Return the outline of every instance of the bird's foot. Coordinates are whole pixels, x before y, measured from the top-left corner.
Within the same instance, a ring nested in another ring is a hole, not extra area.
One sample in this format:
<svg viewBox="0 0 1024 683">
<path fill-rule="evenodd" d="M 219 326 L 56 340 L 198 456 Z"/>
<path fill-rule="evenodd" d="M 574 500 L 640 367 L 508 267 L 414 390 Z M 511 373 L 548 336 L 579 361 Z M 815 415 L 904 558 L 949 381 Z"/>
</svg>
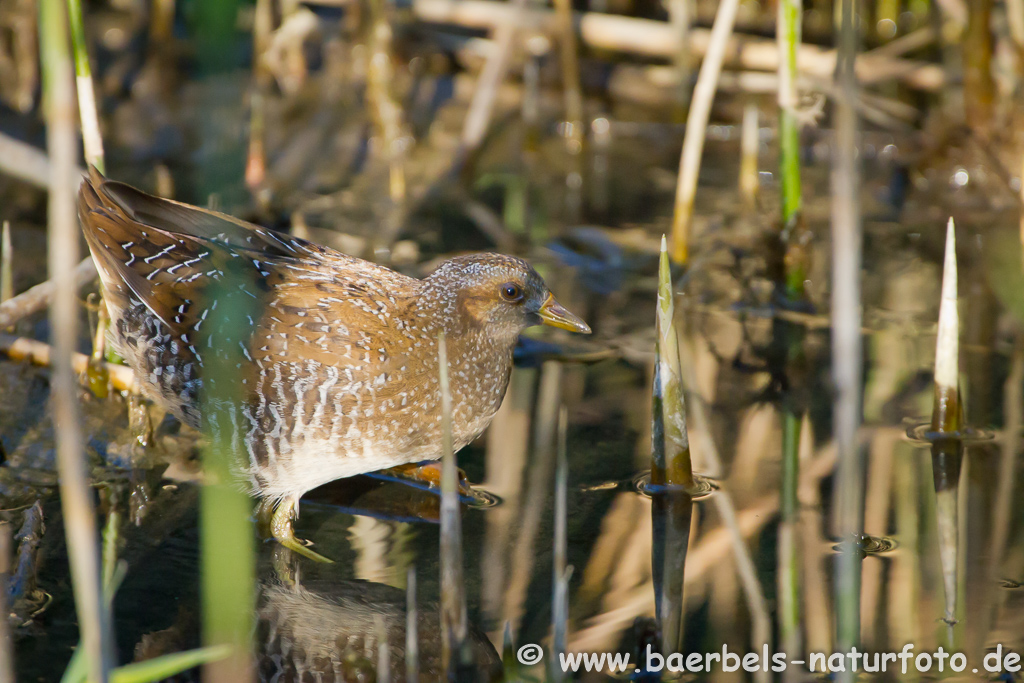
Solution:
<svg viewBox="0 0 1024 683">
<path fill-rule="evenodd" d="M 440 489 L 442 476 L 442 461 L 430 461 L 423 463 L 409 463 L 386 469 L 379 473 L 385 476 L 424 484 L 431 489 Z M 461 468 L 457 468 L 458 488 L 460 496 L 474 497 L 474 491 L 465 473 Z"/>
<path fill-rule="evenodd" d="M 273 511 L 269 518 L 269 532 L 280 545 L 295 553 L 317 562 L 331 564 L 332 560 L 312 550 L 307 544 L 308 543 L 297 538 L 294 533 L 293 522 L 296 506 L 293 501 L 286 500 L 278 503 L 274 508 L 272 503 L 264 502 L 260 504 L 260 515 L 265 520 L 269 511 L 273 506 Z"/>
</svg>

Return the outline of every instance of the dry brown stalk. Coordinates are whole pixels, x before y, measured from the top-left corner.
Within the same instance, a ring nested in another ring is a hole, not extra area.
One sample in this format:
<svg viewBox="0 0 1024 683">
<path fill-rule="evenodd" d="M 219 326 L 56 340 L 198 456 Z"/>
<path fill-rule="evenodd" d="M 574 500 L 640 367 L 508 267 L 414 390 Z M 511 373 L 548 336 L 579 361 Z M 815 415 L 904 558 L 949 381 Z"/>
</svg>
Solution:
<svg viewBox="0 0 1024 683">
<path fill-rule="evenodd" d="M 52 280 L 48 280 L 0 304 L 0 330 L 9 327 L 27 316 L 44 309 L 49 305 L 54 295 L 55 287 Z M 91 257 L 87 257 L 74 268 L 73 273 L 74 286 L 77 290 L 95 279 L 97 273 Z"/>
<path fill-rule="evenodd" d="M 54 349 L 48 344 L 35 340 L 10 335 L 0 334 L 0 351 L 13 360 L 27 361 L 39 366 L 50 367 Z M 134 375 L 131 369 L 126 366 L 106 363 L 105 367 L 109 375 L 111 385 L 119 391 L 138 392 L 134 384 Z M 76 352 L 72 357 L 72 369 L 77 374 L 82 374 L 87 370 L 90 360 L 89 356 Z"/>
<path fill-rule="evenodd" d="M 581 42 L 591 48 L 632 53 L 644 56 L 672 59 L 678 54 L 680 38 L 674 28 L 667 22 L 591 12 L 574 14 Z M 510 5 L 489 0 L 414 0 L 413 12 L 422 21 L 484 29 L 490 29 L 514 21 Z M 855 73 L 862 85 L 898 80 L 913 88 L 929 91 L 939 90 L 945 85 L 945 74 L 941 65 L 912 60 L 866 54 L 858 56 Z M 727 66 L 763 71 L 775 71 L 778 67 L 778 51 L 773 39 L 734 34 L 726 45 Z M 836 67 L 836 51 L 804 43 L 798 48 L 797 63 L 799 74 L 831 80 Z M 553 35 L 557 29 L 555 12 L 529 9 L 523 16 L 520 27 L 544 31 Z M 701 58 L 709 51 L 712 31 L 694 27 L 690 32 L 690 51 Z"/>
</svg>

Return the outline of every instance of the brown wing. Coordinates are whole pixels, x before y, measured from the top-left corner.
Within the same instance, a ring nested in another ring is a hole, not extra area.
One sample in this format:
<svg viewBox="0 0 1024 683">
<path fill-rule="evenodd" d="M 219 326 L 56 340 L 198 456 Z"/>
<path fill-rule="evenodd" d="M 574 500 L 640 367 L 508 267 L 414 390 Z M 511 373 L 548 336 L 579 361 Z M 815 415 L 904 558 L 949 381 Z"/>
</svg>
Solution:
<svg viewBox="0 0 1024 683">
<path fill-rule="evenodd" d="M 125 185 L 107 181 L 94 169 L 79 191 L 79 215 L 111 304 L 120 312 L 126 335 L 157 337 L 160 349 L 174 341 L 178 355 L 202 368 L 205 349 L 212 337 L 219 342 L 214 348 L 240 344 L 250 369 L 244 372 L 252 391 L 271 403 L 291 404 L 282 391 L 308 393 L 303 409 L 312 420 L 325 381 L 331 390 L 331 405 L 349 418 L 372 407 L 361 405 L 367 396 L 372 403 L 390 401 L 397 408 L 412 406 L 416 397 L 401 387 L 421 386 L 420 374 L 436 368 L 436 362 L 424 364 L 419 357 L 435 355 L 431 330 L 412 324 L 419 282 L 383 267 L 216 213 L 146 195 Z M 151 350 L 136 356 L 133 368 L 144 373 L 170 359 Z M 248 310 L 229 330 L 224 312 L 241 308 Z"/>
</svg>

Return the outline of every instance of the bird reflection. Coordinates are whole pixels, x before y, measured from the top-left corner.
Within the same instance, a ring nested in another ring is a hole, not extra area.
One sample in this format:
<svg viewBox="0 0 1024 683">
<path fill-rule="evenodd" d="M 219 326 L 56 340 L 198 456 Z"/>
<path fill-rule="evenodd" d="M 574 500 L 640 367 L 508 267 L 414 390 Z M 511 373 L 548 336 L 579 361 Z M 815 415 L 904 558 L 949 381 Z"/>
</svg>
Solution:
<svg viewBox="0 0 1024 683">
<path fill-rule="evenodd" d="M 389 681 L 406 681 L 406 598 L 403 591 L 383 584 L 361 581 L 303 581 L 273 580 L 263 584 L 259 603 L 257 639 L 259 680 L 278 683 L 313 681 L 325 683 Z M 419 652 L 418 657 L 419 681 L 427 683 L 446 679 L 441 662 L 441 631 L 437 604 L 429 604 L 418 611 Z M 502 678 L 501 661 L 492 644 L 480 630 L 471 627 L 469 637 L 476 665 L 471 681 L 496 681 Z M 383 636 L 387 644 L 387 657 L 381 658 L 379 645 Z M 387 672 L 379 671 L 378 664 L 383 659 L 387 662 Z"/>
</svg>

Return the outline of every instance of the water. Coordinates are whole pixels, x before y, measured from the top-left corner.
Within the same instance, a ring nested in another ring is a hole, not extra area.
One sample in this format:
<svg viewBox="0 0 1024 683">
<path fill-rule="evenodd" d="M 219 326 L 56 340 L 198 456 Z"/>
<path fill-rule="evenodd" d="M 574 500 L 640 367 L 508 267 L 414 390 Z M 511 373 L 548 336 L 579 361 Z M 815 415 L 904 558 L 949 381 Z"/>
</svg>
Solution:
<svg viewBox="0 0 1024 683">
<path fill-rule="evenodd" d="M 1020 439 L 1022 368 L 1017 210 L 964 159 L 940 159 L 923 172 L 909 171 L 911 140 L 876 132 L 865 137 L 863 318 L 865 327 L 864 420 L 861 435 L 868 465 L 864 532 L 855 549 L 833 532 L 834 469 L 828 320 L 828 133 L 808 132 L 805 192 L 812 259 L 807 285 L 812 307 L 779 307 L 770 272 L 777 189 L 770 131 L 762 135 L 762 202 L 758 211 L 745 214 L 737 195 L 738 133 L 723 125 L 711 131 L 701 177 L 692 268 L 679 275 L 678 321 L 695 379 L 688 402 L 703 405 L 706 423 L 689 418 L 694 461 L 730 498 L 774 622 L 778 601 L 777 544 L 783 415 L 795 415 L 801 435 L 797 522 L 799 618 L 804 652 L 832 652 L 832 570 L 837 551 L 863 553 L 862 638 L 868 651 L 962 650 L 976 668 L 987 648 L 1024 649 L 1024 539 Z M 504 403 L 487 434 L 458 455 L 470 481 L 501 500 L 497 505 L 463 507 L 464 580 L 476 662 L 485 677 L 499 673 L 503 630 L 510 623 L 516 644 L 550 643 L 554 520 L 555 420 L 559 403 L 568 406 L 568 650 L 587 652 L 640 652 L 653 635 L 652 504 L 634 482 L 648 468 L 657 243 L 670 221 L 681 129 L 602 115 L 592 127 L 606 136 L 578 156 L 568 155 L 555 127 L 558 101 L 548 102 L 539 132 L 502 120 L 457 195 L 442 178 L 469 98 L 442 75 L 421 81 L 439 91 L 455 89 L 456 99 L 414 110 L 436 126 L 409 155 L 409 185 L 422 201 L 401 223 L 400 239 L 422 259 L 490 244 L 464 209 L 466 194 L 504 220 L 511 244 L 521 244 L 563 303 L 590 323 L 596 334 L 586 340 L 532 330 L 547 346 L 524 344 Z M 417 571 L 421 679 L 440 678 L 439 498 L 406 485 L 362 477 L 321 487 L 304 498 L 296 531 L 336 564 L 291 563 L 272 542 L 258 545 L 260 670 L 267 678 L 284 669 L 288 680 L 312 680 L 310 671 L 341 672 L 346 680 L 380 680 L 378 640 L 386 633 L 391 681 L 404 677 L 405 586 L 410 567 Z M 373 253 L 373 226 L 391 219 L 383 165 L 365 150 L 365 113 L 348 93 L 302 111 L 301 127 L 274 108 L 270 171 L 283 164 L 271 201 L 254 212 L 240 181 L 245 142 L 239 100 L 246 72 L 184 85 L 189 111 L 144 135 L 127 127 L 111 134 L 109 174 L 146 185 L 156 148 L 167 153 L 183 199 L 203 204 L 214 190 L 222 207 L 280 227 L 300 214 L 308 225 L 346 229 L 366 253 Z M 103 499 L 130 513 L 119 554 L 129 567 L 114 604 L 119 661 L 197 646 L 200 621 L 195 434 L 156 414 L 156 445 L 146 452 L 133 445 L 123 398 L 97 399 L 82 391 L 88 446 Z M 40 497 L 45 528 L 38 553 L 28 553 L 15 590 L 16 657 L 22 680 L 58 680 L 77 638 L 54 474 L 52 429 L 45 409 L 47 371 L 0 360 L 0 441 L 7 456 L 0 487 L 0 516 L 19 528 L 27 504 Z M 928 450 L 905 437 L 908 427 L 928 421 L 945 218 L 954 214 L 961 246 L 962 382 L 969 426 L 994 438 L 968 443 L 961 481 L 958 624 L 950 630 L 941 620 L 945 602 Z M 750 651 L 753 623 L 719 508 L 708 498 L 696 503 L 685 574 L 685 651 Z M 38 227 L 15 225 L 19 290 L 42 274 Z M 290 133 L 312 136 L 307 125 L 351 153 L 343 158 L 289 156 Z M 46 324 L 32 319 L 19 325 L 18 334 L 45 336 Z M 710 443 L 722 457 L 722 472 L 706 472 Z M 121 99 L 115 117 L 155 103 Z M 203 128 L 204 112 L 218 122 L 215 130 Z M 544 677 L 547 660 L 528 672 Z"/>
</svg>

